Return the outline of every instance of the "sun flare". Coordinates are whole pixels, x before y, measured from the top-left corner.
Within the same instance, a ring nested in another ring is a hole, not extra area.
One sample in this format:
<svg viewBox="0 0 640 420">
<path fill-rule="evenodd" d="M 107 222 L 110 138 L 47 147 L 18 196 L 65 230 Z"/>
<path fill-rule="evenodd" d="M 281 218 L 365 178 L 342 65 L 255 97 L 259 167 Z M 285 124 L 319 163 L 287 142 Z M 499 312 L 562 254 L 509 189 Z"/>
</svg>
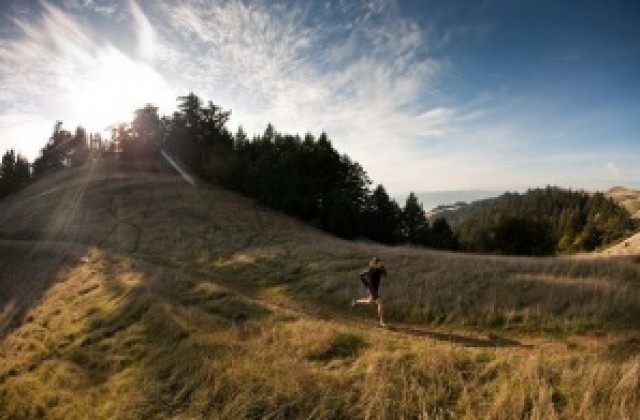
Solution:
<svg viewBox="0 0 640 420">
<path fill-rule="evenodd" d="M 115 48 L 110 47 L 88 65 L 83 73 L 75 82 L 75 86 L 69 87 L 67 99 L 72 106 L 74 123 L 80 124 L 92 131 L 102 131 L 106 130 L 115 123 L 131 121 L 134 110 L 149 102 L 163 109 L 169 109 L 175 105 L 175 95 L 160 74 L 146 64 L 134 61 Z"/>
</svg>

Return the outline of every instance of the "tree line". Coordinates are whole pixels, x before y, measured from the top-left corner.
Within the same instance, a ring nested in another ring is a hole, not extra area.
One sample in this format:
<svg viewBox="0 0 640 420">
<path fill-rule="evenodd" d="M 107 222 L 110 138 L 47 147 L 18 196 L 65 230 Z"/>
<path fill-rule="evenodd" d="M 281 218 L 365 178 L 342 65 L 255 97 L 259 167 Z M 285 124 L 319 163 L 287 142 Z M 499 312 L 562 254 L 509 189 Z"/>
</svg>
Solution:
<svg viewBox="0 0 640 420">
<path fill-rule="evenodd" d="M 33 162 L 29 162 L 28 159 L 11 149 L 4 152 L 0 166 L 0 199 L 16 192 L 25 187 L 32 182 L 66 168 L 82 166 L 91 157 L 95 157 L 103 153 L 114 153 L 114 143 L 102 139 L 100 133 L 88 134 L 83 127 L 78 126 L 74 133 L 64 129 L 62 121 L 56 121 L 52 135 L 41 149 L 39 154 Z"/>
<path fill-rule="evenodd" d="M 462 222 L 453 225 L 462 250 L 473 252 L 498 253 L 514 255 L 553 255 L 595 250 L 623 239 L 638 229 L 638 222 L 632 219 L 628 211 L 610 198 L 599 192 L 591 194 L 581 191 L 574 191 L 550 186 L 544 188 L 531 189 L 523 194 L 507 193 L 495 199 L 485 200 L 460 211 L 456 217 Z M 460 216 L 466 212 L 470 213 L 470 217 Z"/>
<path fill-rule="evenodd" d="M 269 207 L 295 217 L 345 239 L 366 239 L 387 244 L 413 244 L 445 249 L 457 249 L 456 239 L 448 223 L 443 218 L 430 223 L 416 195 L 411 193 L 402 207 L 389 196 L 383 185 L 372 187 L 372 183 L 362 166 L 334 148 L 326 133 L 315 136 L 310 133 L 304 135 L 279 133 L 273 125 L 268 124 L 263 134 L 249 138 L 241 126 L 234 135 L 226 128 L 231 113 L 210 102 L 204 103 L 194 92 L 178 98 L 178 108 L 171 116 L 160 116 L 157 107 L 149 104 L 135 111 L 133 121 L 113 127 L 110 141 L 103 141 L 99 135 L 88 135 L 81 126 L 73 133 L 63 129 L 61 121 L 56 124 L 53 133 L 31 166 L 24 158 L 20 157 L 21 166 L 27 169 L 24 180 L 19 184 L 6 177 L 7 183 L 12 185 L 7 194 L 17 190 L 29 182 L 65 168 L 81 165 L 91 157 L 96 158 L 106 153 L 119 155 L 124 160 L 156 159 L 160 150 L 168 152 L 202 179 L 220 184 L 251 197 Z"/>
<path fill-rule="evenodd" d="M 427 220 L 423 207 L 414 193 L 410 193 L 402 207 L 390 197 L 383 185 L 373 185 L 362 166 L 334 148 L 326 133 L 301 135 L 281 133 L 270 123 L 263 133 L 249 138 L 241 126 L 234 135 L 226 128 L 231 113 L 210 102 L 205 103 L 193 93 L 178 98 L 178 109 L 170 116 L 160 116 L 157 107 L 149 104 L 135 111 L 133 121 L 113 126 L 110 140 L 103 140 L 99 134 L 89 134 L 80 126 L 73 132 L 64 129 L 61 122 L 56 123 L 52 134 L 32 164 L 11 149 L 4 154 L 0 171 L 0 197 L 13 193 L 29 183 L 59 170 L 82 165 L 88 160 L 114 154 L 125 160 L 158 159 L 160 150 L 164 150 L 202 179 L 219 184 L 253 198 L 264 205 L 292 216 L 345 239 L 366 239 L 386 244 L 410 244 L 442 249 L 515 255 L 549 255 L 593 250 L 621 239 L 638 227 L 625 209 L 601 193 L 589 194 L 553 187 L 530 190 L 523 194 L 507 193 L 495 200 L 484 200 L 433 220 Z"/>
</svg>

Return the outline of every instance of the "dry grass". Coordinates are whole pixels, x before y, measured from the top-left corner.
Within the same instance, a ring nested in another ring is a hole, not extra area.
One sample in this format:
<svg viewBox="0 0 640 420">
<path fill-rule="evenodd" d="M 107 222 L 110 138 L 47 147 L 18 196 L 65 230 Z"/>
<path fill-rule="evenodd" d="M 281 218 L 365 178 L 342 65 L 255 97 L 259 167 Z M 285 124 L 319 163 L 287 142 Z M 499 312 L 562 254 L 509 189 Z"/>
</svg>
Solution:
<svg viewBox="0 0 640 420">
<path fill-rule="evenodd" d="M 608 191 L 607 196 L 613 199 L 626 208 L 634 219 L 640 219 L 640 190 L 635 190 L 622 187 L 614 187 Z M 631 237 L 627 238 L 612 246 L 602 251 L 603 256 L 635 256 L 640 255 L 640 232 Z"/>
<path fill-rule="evenodd" d="M 608 191 L 606 195 L 619 203 L 627 209 L 631 215 L 635 218 L 640 218 L 640 190 L 636 190 L 623 187 L 613 187 Z"/>
<path fill-rule="evenodd" d="M 636 418 L 640 409 L 639 283 L 637 258 L 534 259 L 460 255 L 339 241 L 284 217 L 256 207 L 250 201 L 216 188 L 194 190 L 158 165 L 122 168 L 99 164 L 46 181 L 1 205 L 0 231 L 7 240 L 0 243 L 0 418 L 498 418 Z M 381 255 L 391 272 L 382 289 L 393 329 L 376 329 L 373 308 L 349 312 L 346 303 L 360 292 L 356 274 L 373 254 Z"/>
</svg>

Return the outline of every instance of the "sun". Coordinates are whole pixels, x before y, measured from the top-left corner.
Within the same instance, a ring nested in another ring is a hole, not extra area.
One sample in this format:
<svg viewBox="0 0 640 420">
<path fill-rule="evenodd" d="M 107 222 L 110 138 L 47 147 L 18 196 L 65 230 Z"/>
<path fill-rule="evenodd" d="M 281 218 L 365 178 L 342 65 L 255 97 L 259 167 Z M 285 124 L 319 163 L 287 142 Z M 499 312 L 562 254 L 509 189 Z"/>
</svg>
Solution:
<svg viewBox="0 0 640 420">
<path fill-rule="evenodd" d="M 122 122 L 130 122 L 136 109 L 150 102 L 166 112 L 175 106 L 176 97 L 172 90 L 161 74 L 146 63 L 136 62 L 115 48 L 111 47 L 106 49 L 88 63 L 75 70 L 78 74 L 71 86 L 67 90 L 67 100 L 72 110 L 72 118 L 75 124 L 84 126 L 91 132 L 99 132 L 107 130 L 115 124 Z"/>
</svg>

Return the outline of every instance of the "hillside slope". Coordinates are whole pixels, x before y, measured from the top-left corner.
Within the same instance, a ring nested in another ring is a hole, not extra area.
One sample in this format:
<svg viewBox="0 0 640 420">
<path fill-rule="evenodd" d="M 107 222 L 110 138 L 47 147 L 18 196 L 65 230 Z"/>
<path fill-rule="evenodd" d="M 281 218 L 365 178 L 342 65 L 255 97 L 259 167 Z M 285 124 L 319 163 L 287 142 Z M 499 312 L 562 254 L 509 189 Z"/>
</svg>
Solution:
<svg viewBox="0 0 640 420">
<path fill-rule="evenodd" d="M 618 186 L 610 189 L 606 194 L 607 196 L 612 198 L 618 202 L 628 210 L 632 217 L 640 219 L 640 190 L 636 190 L 628 188 Z"/>
<path fill-rule="evenodd" d="M 611 197 L 627 209 L 634 219 L 640 219 L 640 191 L 623 187 L 613 187 L 605 194 L 609 197 Z M 636 255 L 640 254 L 640 233 L 638 233 L 606 249 L 601 252 L 601 253 L 608 256 L 617 256 Z"/>
<path fill-rule="evenodd" d="M 400 247 L 393 248 L 339 240 L 282 215 L 258 207 L 252 201 L 216 187 L 193 188 L 160 162 L 126 163 L 106 161 L 63 172 L 39 182 L 0 203 L 0 418 L 396 418 L 400 417 L 539 418 L 603 418 L 610 415 L 629 418 L 639 410 L 640 266 L 637 257 L 609 259 L 545 259 L 474 256 Z M 382 289 L 392 330 L 376 329 L 373 308 L 348 309 L 349 300 L 363 293 L 356 276 L 372 255 L 379 255 L 391 271 Z"/>
<path fill-rule="evenodd" d="M 640 254 L 640 233 L 636 233 L 636 234 L 610 247 L 609 247 L 599 253 L 608 256 L 631 256 Z"/>
</svg>

